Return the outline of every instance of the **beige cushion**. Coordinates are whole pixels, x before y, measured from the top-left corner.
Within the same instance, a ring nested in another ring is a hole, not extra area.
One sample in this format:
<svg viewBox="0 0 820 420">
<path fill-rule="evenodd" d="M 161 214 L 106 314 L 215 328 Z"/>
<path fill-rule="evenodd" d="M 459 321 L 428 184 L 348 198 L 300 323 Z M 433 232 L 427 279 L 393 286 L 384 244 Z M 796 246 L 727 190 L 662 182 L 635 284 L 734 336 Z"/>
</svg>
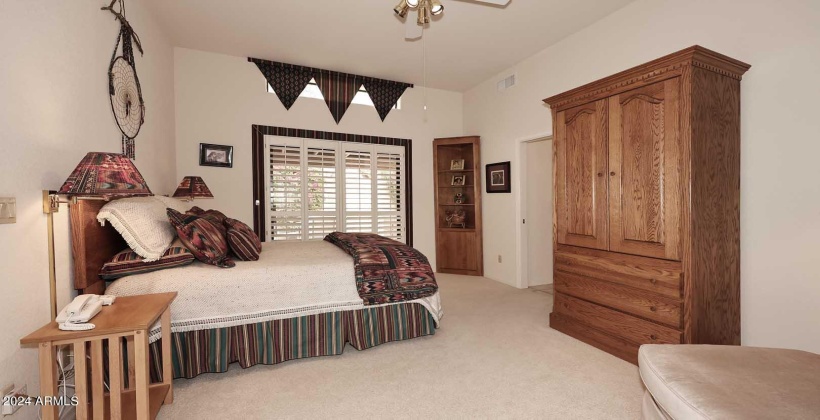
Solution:
<svg viewBox="0 0 820 420">
<path fill-rule="evenodd" d="M 802 351 L 731 346 L 685 345 L 643 345 L 639 352 L 639 365 L 641 377 L 657 405 L 673 419 L 820 419 L 820 355 Z"/>
<path fill-rule="evenodd" d="M 649 391 L 646 391 L 643 398 L 642 407 L 642 420 L 671 420 L 667 413 L 665 413 L 663 409 L 658 406 L 654 399 Z"/>
</svg>

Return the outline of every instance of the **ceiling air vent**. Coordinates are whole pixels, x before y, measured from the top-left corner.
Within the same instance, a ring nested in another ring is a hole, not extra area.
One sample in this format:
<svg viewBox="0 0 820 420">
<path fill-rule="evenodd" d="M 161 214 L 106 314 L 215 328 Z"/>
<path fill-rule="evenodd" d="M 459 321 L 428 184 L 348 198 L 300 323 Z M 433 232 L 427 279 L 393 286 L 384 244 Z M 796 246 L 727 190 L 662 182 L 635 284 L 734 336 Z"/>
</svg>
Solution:
<svg viewBox="0 0 820 420">
<path fill-rule="evenodd" d="M 504 79 L 499 81 L 497 85 L 497 89 L 499 92 L 504 91 L 516 85 L 516 76 L 517 75 L 513 74 Z"/>
</svg>

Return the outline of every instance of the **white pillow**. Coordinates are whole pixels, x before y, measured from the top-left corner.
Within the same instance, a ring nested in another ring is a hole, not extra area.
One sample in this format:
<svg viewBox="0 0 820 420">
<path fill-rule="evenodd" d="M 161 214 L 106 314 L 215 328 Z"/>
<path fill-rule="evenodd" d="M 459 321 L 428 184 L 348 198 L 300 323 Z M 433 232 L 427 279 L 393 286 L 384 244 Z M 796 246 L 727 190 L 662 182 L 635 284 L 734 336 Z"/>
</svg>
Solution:
<svg viewBox="0 0 820 420">
<path fill-rule="evenodd" d="M 125 198 L 112 201 L 103 206 L 97 216 L 97 220 L 101 223 L 108 221 L 121 235 L 132 249 L 147 262 L 159 260 L 177 236 L 175 231 L 168 218 L 166 208 L 170 207 L 183 213 L 191 207 L 184 202 L 172 198 L 157 196 L 141 197 Z"/>
</svg>

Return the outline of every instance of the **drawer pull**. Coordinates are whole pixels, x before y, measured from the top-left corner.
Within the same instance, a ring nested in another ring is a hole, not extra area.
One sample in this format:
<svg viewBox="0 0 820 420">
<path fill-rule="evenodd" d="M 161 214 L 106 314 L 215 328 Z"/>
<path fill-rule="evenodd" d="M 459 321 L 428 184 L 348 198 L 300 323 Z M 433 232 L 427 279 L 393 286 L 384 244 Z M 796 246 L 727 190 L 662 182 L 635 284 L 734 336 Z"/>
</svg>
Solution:
<svg viewBox="0 0 820 420">
<path fill-rule="evenodd" d="M 649 308 L 651 312 L 657 312 L 657 308 L 654 306 L 652 306 Z"/>
<path fill-rule="evenodd" d="M 598 172 L 597 175 L 599 177 L 603 177 L 604 173 L 603 175 L 603 172 Z"/>
<path fill-rule="evenodd" d="M 650 339 L 653 341 L 656 341 L 657 340 L 657 336 L 655 334 L 651 334 L 653 335 L 650 335 Z"/>
</svg>

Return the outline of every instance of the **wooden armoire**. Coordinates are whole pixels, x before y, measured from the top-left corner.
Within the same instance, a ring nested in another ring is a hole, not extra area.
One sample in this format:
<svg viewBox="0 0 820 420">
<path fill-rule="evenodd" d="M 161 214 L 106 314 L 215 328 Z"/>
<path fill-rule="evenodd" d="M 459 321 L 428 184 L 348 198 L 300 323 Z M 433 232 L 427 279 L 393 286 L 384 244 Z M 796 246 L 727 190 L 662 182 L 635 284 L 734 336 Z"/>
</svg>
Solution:
<svg viewBox="0 0 820 420">
<path fill-rule="evenodd" d="M 699 46 L 695 46 L 544 100 L 551 106 L 554 126 L 554 305 L 549 326 L 635 364 L 639 345 L 651 343 L 740 345 L 740 78 L 751 66 Z"/>
</svg>

